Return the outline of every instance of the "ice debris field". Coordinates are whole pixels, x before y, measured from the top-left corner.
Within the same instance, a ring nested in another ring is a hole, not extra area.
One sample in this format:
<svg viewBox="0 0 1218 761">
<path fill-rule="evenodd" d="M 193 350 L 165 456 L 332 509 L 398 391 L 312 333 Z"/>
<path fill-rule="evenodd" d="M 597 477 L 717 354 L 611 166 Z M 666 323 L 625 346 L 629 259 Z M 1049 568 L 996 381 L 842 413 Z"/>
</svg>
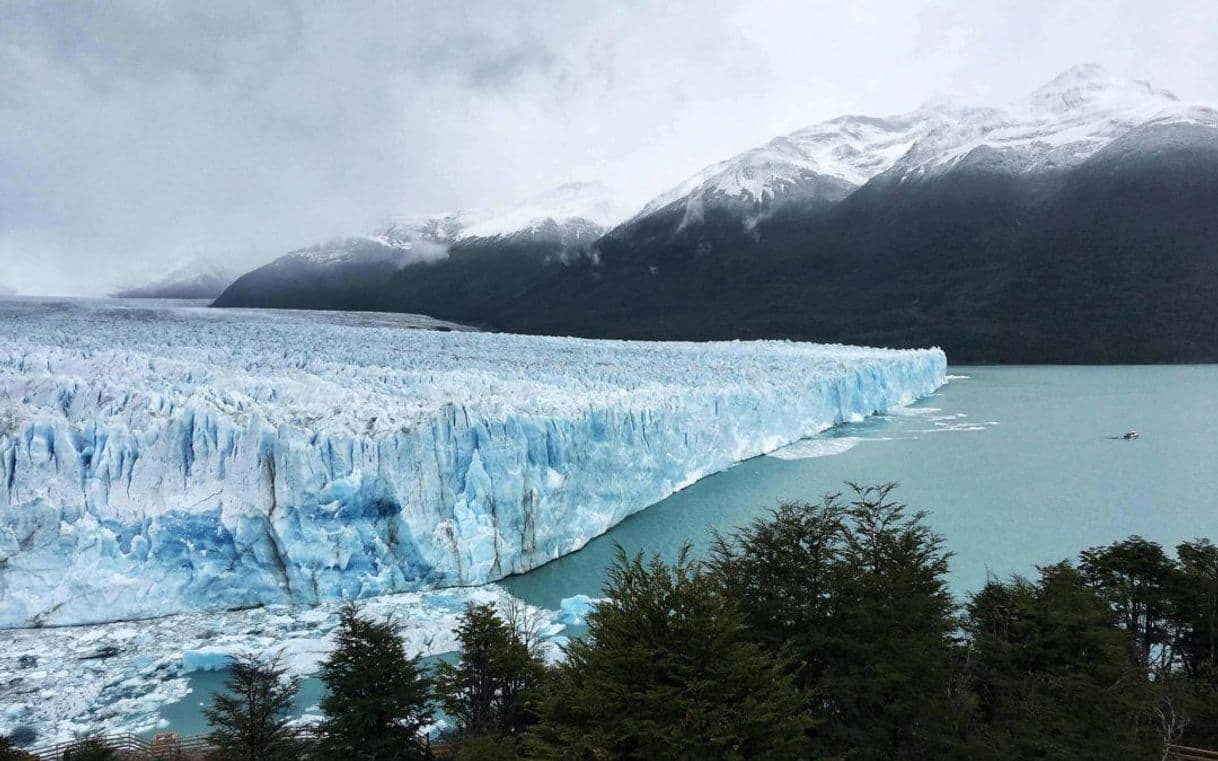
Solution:
<svg viewBox="0 0 1218 761">
<path fill-rule="evenodd" d="M 145 621 L 40 629 L 17 629 L 0 633 L 0 735 L 22 730 L 35 733 L 35 746 L 66 741 L 81 735 L 155 731 L 166 726 L 161 709 L 189 695 L 191 672 L 224 669 L 235 654 L 254 653 L 264 657 L 277 656 L 293 675 L 314 675 L 330 649 L 341 603 L 331 602 L 312 607 L 273 605 L 248 610 L 181 614 Z M 527 605 L 493 584 L 475 588 L 438 590 L 376 597 L 363 603 L 362 614 L 395 623 L 409 655 L 434 656 L 457 650 L 454 630 L 467 603 L 492 604 L 504 615 L 525 622 L 537 636 L 546 657 L 559 658 L 568 626 L 581 626 L 594 601 L 582 595 L 563 600 L 560 611 L 547 611 Z M 298 722 L 315 721 L 318 712 L 307 707 Z"/>
<path fill-rule="evenodd" d="M 340 318 L 312 313 L 127 306 L 100 302 L 12 300 L 0 308 L 0 628 L 90 623 L 281 603 L 306 604 L 431 588 L 480 584 L 527 570 L 579 548 L 626 517 L 712 472 L 823 430 L 927 395 L 945 381 L 946 359 L 939 349 L 902 351 L 780 342 L 674 343 L 607 341 L 408 329 L 389 320 Z"/>
<path fill-rule="evenodd" d="M 148 731 L 157 725 L 159 707 L 185 695 L 189 671 L 222 667 L 236 651 L 282 652 L 295 672 L 312 673 L 326 652 L 339 600 L 387 594 L 368 603 L 373 614 L 395 615 L 413 653 L 450 652 L 455 618 L 469 600 L 521 606 L 498 588 L 441 589 L 483 584 L 574 551 L 627 516 L 708 474 L 790 444 L 835 424 L 886 411 L 930 393 L 945 381 L 945 356 L 939 350 L 899 351 L 780 342 L 670 343 L 599 341 L 462 332 L 455 326 L 412 316 L 192 308 L 153 303 L 13 299 L 0 302 L 0 625 L 0 730 L 30 726 L 46 741 L 89 731 Z M 564 627 L 581 624 L 590 601 L 573 597 L 558 611 L 528 610 L 551 641 L 561 642 Z"/>
</svg>

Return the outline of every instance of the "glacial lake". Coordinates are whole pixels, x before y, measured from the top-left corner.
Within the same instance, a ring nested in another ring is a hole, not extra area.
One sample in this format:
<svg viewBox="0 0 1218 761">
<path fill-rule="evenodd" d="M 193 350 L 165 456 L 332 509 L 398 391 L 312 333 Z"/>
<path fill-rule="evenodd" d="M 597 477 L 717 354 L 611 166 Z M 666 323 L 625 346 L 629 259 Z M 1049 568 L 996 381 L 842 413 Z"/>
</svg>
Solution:
<svg viewBox="0 0 1218 761">
<path fill-rule="evenodd" d="M 614 558 L 615 546 L 671 559 L 684 541 L 704 550 L 713 530 L 725 531 L 746 523 L 784 501 L 815 501 L 826 492 L 843 491 L 849 481 L 861 484 L 897 482 L 896 499 L 922 512 L 953 553 L 950 582 L 959 596 L 981 587 L 990 573 L 1000 576 L 1034 571 L 1034 566 L 1076 557 L 1079 550 L 1136 534 L 1167 545 L 1204 535 L 1218 540 L 1218 366 L 1093 366 L 952 367 L 948 385 L 903 413 L 838 427 L 822 435 L 824 456 L 787 460 L 771 456 L 756 457 L 703 480 L 630 518 L 576 553 L 501 583 L 517 596 L 546 608 L 575 593 L 597 595 L 605 566 Z M 1121 440 L 1119 436 L 1131 428 L 1141 434 L 1136 441 Z"/>
<path fill-rule="evenodd" d="M 1185 539 L 1218 534 L 1218 365 L 1199 366 L 1037 367 L 952 367 L 952 381 L 935 394 L 899 413 L 839 427 L 800 447 L 811 456 L 794 459 L 756 457 L 705 479 L 626 520 L 579 551 L 530 572 L 499 582 L 517 597 L 546 608 L 557 608 L 563 597 L 600 594 L 604 571 L 618 547 L 672 559 L 685 541 L 704 552 L 713 530 L 727 531 L 752 520 L 785 500 L 817 501 L 824 493 L 843 490 L 846 481 L 869 484 L 893 481 L 901 484 L 894 495 L 913 510 L 923 510 L 953 553 L 950 583 L 959 597 L 979 588 L 989 576 L 1032 572 L 1035 566 L 1077 556 L 1081 549 L 1137 534 L 1168 546 Z M 193 674 L 193 694 L 162 712 L 173 730 L 187 734 L 204 730 L 197 708 L 222 681 L 222 673 Z M 320 685 L 307 679 L 301 708 L 316 703 Z M 1141 433 L 1137 441 L 1118 438 L 1130 428 Z"/>
</svg>

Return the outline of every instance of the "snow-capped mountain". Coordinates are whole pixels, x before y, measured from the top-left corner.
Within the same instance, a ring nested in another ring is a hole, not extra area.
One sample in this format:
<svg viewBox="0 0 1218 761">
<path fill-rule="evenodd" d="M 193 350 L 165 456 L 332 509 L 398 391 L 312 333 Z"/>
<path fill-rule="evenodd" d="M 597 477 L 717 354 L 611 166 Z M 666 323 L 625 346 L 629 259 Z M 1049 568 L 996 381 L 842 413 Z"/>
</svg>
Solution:
<svg viewBox="0 0 1218 761">
<path fill-rule="evenodd" d="M 688 211 L 690 222 L 709 202 L 736 208 L 742 212 L 754 212 L 765 205 L 800 200 L 837 201 L 877 174 L 889 168 L 912 147 L 913 143 L 932 129 L 941 117 L 929 111 L 919 111 L 911 114 L 886 118 L 845 116 L 774 139 L 768 143 L 706 168 L 682 183 L 648 202 L 636 218 L 679 206 Z"/>
<path fill-rule="evenodd" d="M 595 186 L 572 185 L 504 211 L 457 214 L 394 223 L 361 240 L 367 249 L 342 267 L 272 265 L 241 278 L 216 304 L 407 311 L 498 330 L 596 337 L 664 339 L 783 338 L 899 346 L 941 345 L 961 361 L 1218 361 L 1218 324 L 1212 317 L 1218 271 L 1218 112 L 1145 82 L 1117 78 L 1095 65 L 1071 68 L 1016 102 L 990 107 L 936 99 L 911 112 L 883 117 L 843 116 L 793 132 L 702 170 L 602 234 L 619 210 L 598 215 Z M 375 251 L 388 252 L 407 264 L 379 264 Z"/>
<path fill-rule="evenodd" d="M 385 221 L 363 237 L 373 242 L 400 251 L 402 265 L 420 261 L 431 261 L 444 256 L 449 246 L 465 240 L 540 236 L 569 230 L 575 238 L 586 238 L 589 244 L 605 230 L 626 218 L 628 210 L 616 199 L 608 187 L 598 182 L 571 182 L 504 208 L 464 210 L 454 212 L 396 217 Z M 303 250 L 310 257 L 320 262 L 342 257 L 343 240 Z"/>
<path fill-rule="evenodd" d="M 1218 358 L 1218 325 L 1211 315 L 1218 275 L 1218 113 L 1145 82 L 1121 80 L 1091 65 L 1072 68 L 1016 102 L 997 107 L 934 101 L 910 113 L 884 117 L 846 116 L 802 129 L 705 169 L 602 237 L 586 256 L 483 321 L 491 327 L 512 331 L 646 339 L 787 338 L 903 346 L 939 344 L 960 361 L 1208 361 Z"/>
<path fill-rule="evenodd" d="M 365 235 L 335 240 L 290 253 L 239 278 L 217 298 L 216 306 L 258 306 L 401 310 L 398 291 L 420 287 L 428 314 L 440 314 L 452 305 L 451 295 L 420 284 L 422 279 L 438 277 L 455 284 L 484 281 L 488 288 L 513 295 L 517 284 L 535 276 L 549 265 L 584 251 L 612 225 L 626 218 L 627 212 L 607 186 L 593 182 L 569 183 L 502 209 L 470 210 L 439 214 L 405 216 L 386 220 Z M 494 300 L 485 293 L 480 302 Z"/>
<path fill-rule="evenodd" d="M 123 288 L 112 294 L 116 297 L 127 298 L 188 298 L 192 299 L 215 298 L 236 279 L 240 273 L 227 266 L 202 259 L 196 259 L 180 265 L 161 277 L 149 283 Z"/>
<path fill-rule="evenodd" d="M 925 176 L 943 172 L 976 159 L 993 162 L 995 156 L 1001 157 L 1001 167 L 1013 173 L 1069 169 L 1080 165 L 1099 150 L 1139 125 L 1195 122 L 1218 125 L 1218 113 L 1206 107 L 1184 104 L 1173 94 L 1143 81 L 1120 80 L 1094 64 L 1072 68 L 1038 89 L 1025 100 L 1001 109 L 981 109 L 968 113 L 969 118 L 944 120 L 942 126 L 925 135 L 894 164 L 892 171 L 899 176 Z"/>
<path fill-rule="evenodd" d="M 488 212 L 466 214 L 466 224 L 460 232 L 460 238 L 488 238 L 536 233 L 549 225 L 568 226 L 586 233 L 596 230 L 604 230 L 624 220 L 630 211 L 608 187 L 598 182 L 572 182 L 547 191 L 506 209 Z"/>
<path fill-rule="evenodd" d="M 983 164 L 991 168 L 1016 173 L 1064 169 L 1077 166 L 1104 146 L 1136 126 L 1150 122 L 1193 122 L 1215 126 L 1218 114 L 1210 108 L 1182 103 L 1175 95 L 1143 81 L 1119 80 L 1097 65 L 1083 65 L 1069 69 L 1022 100 L 1002 107 L 964 107 L 946 100 L 934 101 L 910 113 L 884 117 L 844 116 L 797 131 L 709 167 L 646 204 L 639 218 L 663 211 L 681 211 L 681 227 L 700 217 L 709 202 L 732 210 L 751 224 L 763 208 L 793 201 L 839 201 L 870 180 L 886 173 L 896 180 L 933 176 L 960 167 Z"/>
</svg>

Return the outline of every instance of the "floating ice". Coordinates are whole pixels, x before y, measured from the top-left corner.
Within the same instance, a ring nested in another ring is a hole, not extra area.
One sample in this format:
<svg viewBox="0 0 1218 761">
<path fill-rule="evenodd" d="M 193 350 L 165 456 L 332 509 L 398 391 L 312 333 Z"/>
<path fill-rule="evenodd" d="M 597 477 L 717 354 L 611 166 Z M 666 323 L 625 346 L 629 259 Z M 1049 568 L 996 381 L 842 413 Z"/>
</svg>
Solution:
<svg viewBox="0 0 1218 761">
<path fill-rule="evenodd" d="M 579 548 L 626 517 L 710 473 L 842 423 L 911 402 L 943 384 L 947 365 L 941 350 L 902 351 L 780 342 L 669 343 L 606 341 L 403 329 L 407 323 L 381 316 L 294 312 L 118 307 L 102 302 L 0 301 L 0 627 L 74 624 L 281 603 L 309 604 L 428 588 L 478 584 L 525 571 Z"/>
<path fill-rule="evenodd" d="M 768 456 L 784 460 L 795 460 L 816 458 L 841 454 L 855 447 L 863 439 L 856 437 L 838 437 L 834 438 L 814 438 L 806 439 L 768 453 Z"/>
<path fill-rule="evenodd" d="M 560 603 L 560 612 L 556 620 L 564 624 L 574 626 L 585 626 L 587 616 L 601 600 L 584 594 L 578 594 L 574 596 L 562 599 Z"/>
<path fill-rule="evenodd" d="M 188 672 L 226 668 L 231 656 L 249 652 L 266 657 L 278 655 L 282 664 L 295 675 L 313 675 L 332 648 L 332 635 L 342 603 L 333 602 L 309 609 L 275 606 L 243 611 L 181 614 L 148 621 L 42 629 L 0 630 L 0 736 L 23 726 L 37 731 L 36 745 L 48 744 L 91 733 L 148 732 L 158 728 L 161 708 L 189 694 Z M 458 650 L 454 628 L 467 603 L 492 603 L 506 616 L 510 611 L 535 623 L 534 629 L 557 644 L 564 627 L 559 614 L 526 605 L 497 586 L 444 590 L 384 596 L 362 602 L 365 615 L 395 622 L 409 655 L 437 655 Z M 557 647 L 546 645 L 542 652 L 550 661 L 562 656 Z"/>
<path fill-rule="evenodd" d="M 904 405 L 895 405 L 883 413 L 889 416 L 900 417 L 910 417 L 929 416 L 942 411 L 940 408 L 930 407 L 912 407 Z"/>
<path fill-rule="evenodd" d="M 206 646 L 198 649 L 185 650 L 182 654 L 182 670 L 187 673 L 195 671 L 220 671 L 226 669 L 231 664 L 234 657 L 241 654 L 230 647 L 216 647 Z"/>
</svg>

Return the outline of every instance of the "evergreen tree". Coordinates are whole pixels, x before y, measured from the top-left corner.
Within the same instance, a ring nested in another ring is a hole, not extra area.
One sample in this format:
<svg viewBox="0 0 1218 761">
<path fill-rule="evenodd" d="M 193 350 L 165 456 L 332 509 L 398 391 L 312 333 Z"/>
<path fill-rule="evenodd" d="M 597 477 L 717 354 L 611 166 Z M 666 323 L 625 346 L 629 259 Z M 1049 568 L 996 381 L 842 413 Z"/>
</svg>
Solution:
<svg viewBox="0 0 1218 761">
<path fill-rule="evenodd" d="M 456 761 L 516 761 L 524 757 L 520 755 L 520 750 L 516 742 L 505 742 L 501 738 L 486 735 L 462 741 L 455 757 Z"/>
<path fill-rule="evenodd" d="M 1107 546 L 1091 548 L 1080 553 L 1080 568 L 1087 581 L 1110 607 L 1127 634 L 1129 657 L 1132 663 L 1164 673 L 1170 670 L 1174 656 L 1174 643 L 1168 619 L 1172 594 L 1179 579 L 1175 567 L 1160 545 L 1132 535 L 1127 539 Z"/>
<path fill-rule="evenodd" d="M 788 659 L 815 725 L 812 735 L 814 752 L 828 756 L 848 753 L 853 758 L 897 759 L 950 756 L 964 729 L 965 707 L 953 701 L 955 605 L 945 586 L 949 555 L 942 548 L 942 539 L 925 527 L 923 513 L 908 515 L 904 506 L 889 498 L 894 486 L 861 487 L 851 484 L 852 500 L 845 504 L 839 495 L 830 495 L 819 505 L 787 504 L 729 537 L 717 537 L 710 563 L 716 582 L 742 609 L 750 637 L 775 656 Z"/>
<path fill-rule="evenodd" d="M 320 726 L 322 737 L 320 748 L 322 757 L 336 761 L 358 758 L 367 761 L 411 761 L 430 757 L 429 744 L 423 730 L 432 721 L 431 684 L 421 669 L 418 658 L 409 658 L 392 622 L 375 621 L 362 616 L 356 605 L 344 606 L 335 634 L 336 648 L 320 669 L 327 692 L 320 705 L 325 718 Z"/>
<path fill-rule="evenodd" d="M 1035 583 L 1018 577 L 1007 583 L 992 580 L 970 600 L 966 622 L 972 643 L 971 674 L 980 703 L 981 723 L 971 755 L 978 758 L 1087 760 L 1157 758 L 1162 748 L 1150 716 L 1154 696 L 1144 670 L 1129 662 L 1127 639 L 1106 603 L 1087 584 L 1083 575 L 1068 563 L 1040 568 L 1040 579 Z"/>
<path fill-rule="evenodd" d="M 1209 748 L 1218 747 L 1218 547 L 1206 539 L 1179 544 L 1176 549 L 1180 581 L 1176 588 L 1173 609 L 1177 633 L 1176 648 L 1181 674 L 1171 683 L 1175 690 L 1168 696 L 1172 701 L 1164 711 L 1169 714 L 1178 712 L 1185 723 L 1182 729 L 1183 741 L 1187 744 Z"/>
<path fill-rule="evenodd" d="M 276 761 L 294 758 L 300 750 L 296 735 L 289 726 L 288 714 L 299 687 L 299 678 L 288 678 L 277 656 L 269 662 L 264 662 L 255 655 L 249 654 L 234 659 L 229 668 L 230 673 L 225 683 L 226 693 L 217 695 L 210 707 L 203 712 L 212 730 L 208 738 L 214 750 L 210 757 L 220 761 Z"/>
<path fill-rule="evenodd" d="M 527 636 L 516 624 L 504 620 L 491 604 L 471 605 L 466 608 L 457 630 L 461 648 L 460 660 L 456 664 L 442 663 L 437 666 L 436 685 L 444 711 L 456 725 L 456 734 L 461 737 L 489 735 L 515 735 L 524 729 L 533 719 L 532 701 L 545 676 L 545 664 Z"/>
<path fill-rule="evenodd" d="M 1212 672 L 1218 661 L 1218 547 L 1206 539 L 1179 544 L 1177 548 L 1179 582 L 1174 600 L 1173 613 L 1179 623 L 1176 651 L 1181 665 L 1190 676 L 1199 676 L 1205 672 Z"/>
<path fill-rule="evenodd" d="M 742 621 L 733 603 L 719 593 L 704 573 L 683 554 L 673 567 L 656 558 L 646 564 L 640 555 L 630 559 L 619 548 L 617 560 L 607 573 L 606 598 L 588 617 L 586 639 L 572 641 L 542 704 L 540 722 L 530 730 L 529 748 L 539 758 L 590 759 L 793 759 L 806 757 L 807 721 L 797 693 L 778 663 L 742 637 Z"/>
</svg>

